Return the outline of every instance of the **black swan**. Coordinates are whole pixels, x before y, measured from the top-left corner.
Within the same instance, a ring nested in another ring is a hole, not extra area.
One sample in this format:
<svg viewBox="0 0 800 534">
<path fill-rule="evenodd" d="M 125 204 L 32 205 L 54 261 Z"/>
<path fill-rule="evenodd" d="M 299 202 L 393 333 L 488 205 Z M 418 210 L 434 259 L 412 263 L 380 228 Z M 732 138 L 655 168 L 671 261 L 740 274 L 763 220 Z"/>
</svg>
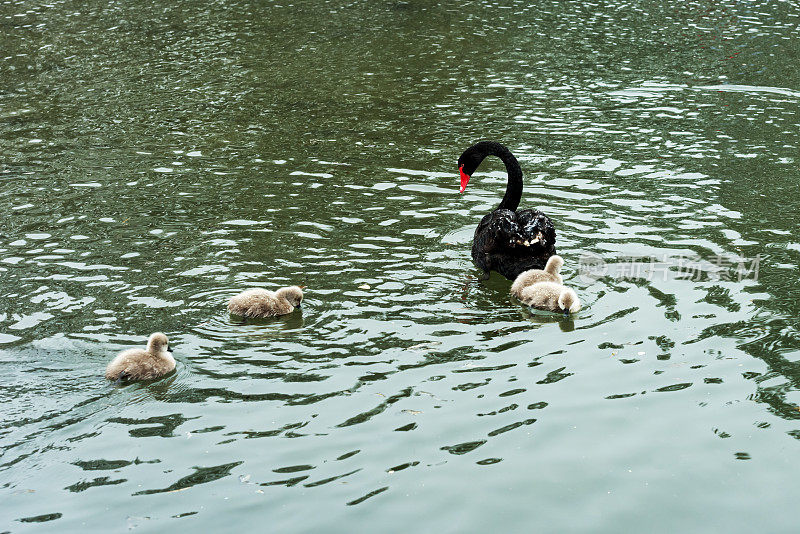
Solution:
<svg viewBox="0 0 800 534">
<path fill-rule="evenodd" d="M 460 193 L 464 191 L 471 176 L 485 158 L 490 155 L 498 156 L 504 163 L 508 174 L 508 181 L 505 194 L 499 206 L 482 219 L 475 231 L 472 249 L 472 257 L 476 266 L 484 272 L 484 279 L 488 278 L 490 271 L 494 270 L 513 281 L 520 273 L 532 269 L 543 269 L 550 257 L 556 253 L 555 245 L 556 233 L 552 221 L 540 211 L 528 209 L 516 211 L 520 201 L 523 187 L 522 172 L 517 160 L 507 148 L 501 144 L 493 141 L 480 141 L 467 149 L 458 159 L 461 182 Z"/>
</svg>

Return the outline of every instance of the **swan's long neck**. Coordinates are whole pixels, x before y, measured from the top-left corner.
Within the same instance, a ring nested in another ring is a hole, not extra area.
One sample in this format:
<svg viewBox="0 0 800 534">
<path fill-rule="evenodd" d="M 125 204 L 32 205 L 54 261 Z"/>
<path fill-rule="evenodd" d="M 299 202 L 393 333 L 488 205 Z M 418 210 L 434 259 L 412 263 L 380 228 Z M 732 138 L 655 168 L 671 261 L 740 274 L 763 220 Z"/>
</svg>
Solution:
<svg viewBox="0 0 800 534">
<path fill-rule="evenodd" d="M 497 209 L 508 209 L 515 212 L 519 205 L 521 198 L 523 187 L 522 172 L 517 160 L 509 150 L 501 145 L 493 146 L 492 154 L 498 156 L 505 164 L 508 176 L 508 181 L 505 194 L 500 204 Z"/>
</svg>

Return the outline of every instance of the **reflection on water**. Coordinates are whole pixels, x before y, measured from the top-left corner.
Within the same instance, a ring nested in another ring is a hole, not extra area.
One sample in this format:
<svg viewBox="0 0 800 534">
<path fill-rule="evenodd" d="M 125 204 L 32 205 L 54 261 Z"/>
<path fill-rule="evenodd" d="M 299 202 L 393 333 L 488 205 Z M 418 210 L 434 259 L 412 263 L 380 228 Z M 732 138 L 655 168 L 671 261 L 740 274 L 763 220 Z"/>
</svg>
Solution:
<svg viewBox="0 0 800 534">
<path fill-rule="evenodd" d="M 5 158 L 0 167 L 0 319 L 2 519 L 18 528 L 107 529 L 161 528 L 173 519 L 211 529 L 259 527 L 267 514 L 274 529 L 344 531 L 368 523 L 394 532 L 412 518 L 426 530 L 519 530 L 533 524 L 569 524 L 571 530 L 685 529 L 712 511 L 722 528 L 752 525 L 788 531 L 794 470 L 785 453 L 800 435 L 796 266 L 800 257 L 796 234 L 799 77 L 789 68 L 798 18 L 789 2 L 568 3 L 430 4 L 413 0 L 370 4 L 326 3 L 66 5 L 17 2 L 2 7 L 7 51 L 0 60 L 6 83 L 0 95 L 0 131 Z M 510 146 L 526 173 L 522 207 L 541 207 L 556 223 L 566 282 L 579 293 L 585 308 L 571 318 L 528 310 L 509 296 L 509 282 L 498 276 L 479 282 L 468 253 L 474 225 L 499 202 L 506 179 L 500 161 L 487 161 L 461 196 L 454 162 L 463 149 L 481 138 L 497 138 Z M 153 383 L 114 387 L 101 379 L 109 358 L 159 329 L 170 337 L 178 364 L 176 373 Z M 247 322 L 226 314 L 227 299 L 247 287 L 273 287 L 308 285 L 302 309 L 281 318 Z M 760 257 L 758 277 L 719 277 L 715 258 L 752 260 Z M 631 272 L 631 258 L 657 258 L 663 272 Z M 601 274 L 582 276 L 583 256 L 609 268 Z M 697 276 L 685 276 L 684 258 L 697 262 Z"/>
</svg>

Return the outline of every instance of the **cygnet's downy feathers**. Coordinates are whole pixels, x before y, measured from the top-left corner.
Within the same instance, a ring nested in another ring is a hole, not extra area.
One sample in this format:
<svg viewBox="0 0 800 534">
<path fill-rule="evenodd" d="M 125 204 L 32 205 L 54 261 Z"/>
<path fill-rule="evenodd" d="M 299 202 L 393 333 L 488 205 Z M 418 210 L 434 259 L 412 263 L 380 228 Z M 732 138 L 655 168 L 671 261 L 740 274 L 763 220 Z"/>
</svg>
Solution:
<svg viewBox="0 0 800 534">
<path fill-rule="evenodd" d="M 164 376 L 175 369 L 176 363 L 172 355 L 166 335 L 162 333 L 152 333 L 149 338 L 146 350 L 138 349 L 129 349 L 121 352 L 108 364 L 105 375 L 108 380 L 119 380 L 126 381 L 149 380 Z"/>
<path fill-rule="evenodd" d="M 576 293 L 572 289 L 557 283 L 545 281 L 533 284 L 522 289 L 519 299 L 525 304 L 538 309 L 555 312 L 562 312 L 568 314 L 575 313 L 581 309 L 581 303 Z"/>
<path fill-rule="evenodd" d="M 563 280 L 560 274 L 560 270 L 564 262 L 562 258 L 558 255 L 554 255 L 549 258 L 545 267 L 543 270 L 535 269 L 528 270 L 520 274 L 513 283 L 510 290 L 511 294 L 517 298 L 520 298 L 521 292 L 524 288 L 538 282 L 542 282 L 547 281 L 562 284 Z"/>
<path fill-rule="evenodd" d="M 295 308 L 300 306 L 303 299 L 303 292 L 300 286 L 282 287 L 275 292 L 259 288 L 249 289 L 231 298 L 228 304 L 228 309 L 231 314 L 248 318 L 263 318 L 284 315 L 292 312 Z"/>
</svg>

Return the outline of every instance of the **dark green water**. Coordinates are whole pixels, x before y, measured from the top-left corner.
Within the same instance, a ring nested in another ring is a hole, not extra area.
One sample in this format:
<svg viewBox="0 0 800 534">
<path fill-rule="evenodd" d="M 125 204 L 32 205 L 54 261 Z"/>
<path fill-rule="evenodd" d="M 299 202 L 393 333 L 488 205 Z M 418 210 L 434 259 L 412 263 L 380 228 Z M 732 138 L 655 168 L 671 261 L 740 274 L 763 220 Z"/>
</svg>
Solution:
<svg viewBox="0 0 800 534">
<path fill-rule="evenodd" d="M 800 10 L 791 2 L 524 2 L 290 2 L 6 2 L 0 5 L 0 502 L 0 531 L 163 531 L 168 528 L 294 532 L 449 532 L 794 531 L 800 430 L 799 242 Z M 526 171 L 523 206 L 540 207 L 555 221 L 567 278 L 586 306 L 572 321 L 531 313 L 507 296 L 510 283 L 499 277 L 478 283 L 468 255 L 473 228 L 502 195 L 505 177 L 500 161 L 486 162 L 463 195 L 458 195 L 457 156 L 473 142 L 487 137 L 505 142 Z M 155 383 L 113 388 L 101 376 L 116 351 L 141 344 L 156 329 L 169 334 L 178 362 L 178 373 Z M 238 324 L 225 313 L 226 299 L 248 286 L 308 285 L 303 311 L 264 324 Z M 583 255 L 608 264 L 584 277 Z"/>
</svg>

